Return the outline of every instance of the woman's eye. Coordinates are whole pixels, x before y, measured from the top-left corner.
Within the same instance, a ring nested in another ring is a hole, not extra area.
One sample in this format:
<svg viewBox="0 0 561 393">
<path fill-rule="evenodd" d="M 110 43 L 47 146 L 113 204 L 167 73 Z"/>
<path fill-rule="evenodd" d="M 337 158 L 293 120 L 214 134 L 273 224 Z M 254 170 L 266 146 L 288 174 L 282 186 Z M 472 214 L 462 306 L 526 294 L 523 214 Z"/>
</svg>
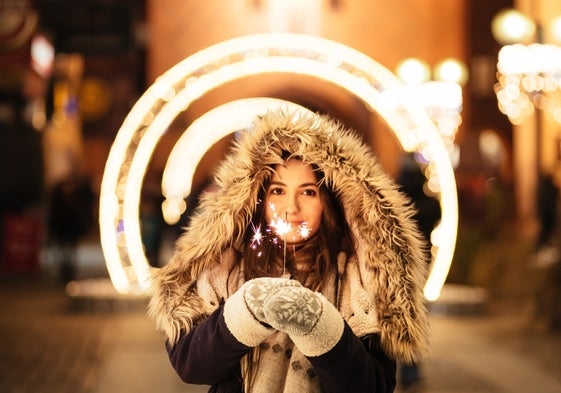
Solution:
<svg viewBox="0 0 561 393">
<path fill-rule="evenodd" d="M 304 195 L 309 196 L 313 196 L 317 195 L 317 191 L 315 189 L 311 189 L 312 188 L 308 189 L 305 189 L 303 193 Z"/>
<path fill-rule="evenodd" d="M 284 192 L 282 188 L 278 187 L 274 187 L 269 190 L 269 193 L 273 195 L 282 195 Z"/>
</svg>

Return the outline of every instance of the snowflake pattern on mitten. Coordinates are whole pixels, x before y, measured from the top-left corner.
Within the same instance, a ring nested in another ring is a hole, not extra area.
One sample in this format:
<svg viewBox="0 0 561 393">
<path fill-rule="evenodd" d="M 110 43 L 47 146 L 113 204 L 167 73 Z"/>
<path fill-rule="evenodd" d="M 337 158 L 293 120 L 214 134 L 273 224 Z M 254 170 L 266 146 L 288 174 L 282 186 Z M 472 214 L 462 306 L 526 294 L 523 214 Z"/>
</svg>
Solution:
<svg viewBox="0 0 561 393">
<path fill-rule="evenodd" d="M 266 318 L 263 311 L 263 306 L 265 301 L 272 292 L 279 288 L 286 287 L 298 287 L 302 285 L 298 281 L 282 278 L 265 277 L 253 279 L 245 283 L 244 300 L 248 308 L 255 318 L 260 321 L 266 323 Z"/>
<path fill-rule="evenodd" d="M 271 326 L 278 330 L 284 331 L 290 335 L 304 336 L 310 333 L 316 325 L 323 311 L 323 306 L 317 294 L 310 290 L 301 286 L 299 287 L 281 287 L 272 292 L 265 301 L 263 311 L 266 319 Z"/>
</svg>

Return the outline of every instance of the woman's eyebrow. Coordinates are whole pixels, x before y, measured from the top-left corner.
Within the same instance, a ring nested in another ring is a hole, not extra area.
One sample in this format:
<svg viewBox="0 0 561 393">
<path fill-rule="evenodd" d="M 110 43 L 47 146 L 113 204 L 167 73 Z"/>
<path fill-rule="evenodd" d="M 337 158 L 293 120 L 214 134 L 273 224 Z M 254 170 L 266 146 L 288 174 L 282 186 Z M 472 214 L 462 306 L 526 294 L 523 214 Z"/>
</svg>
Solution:
<svg viewBox="0 0 561 393">
<path fill-rule="evenodd" d="M 313 182 L 306 182 L 308 183 L 303 183 L 297 186 L 300 188 L 311 187 L 319 187 L 319 185 L 317 183 Z M 274 185 L 277 186 L 286 186 L 286 184 L 280 181 L 271 181 L 269 185 L 269 187 Z"/>
<path fill-rule="evenodd" d="M 300 185 L 298 186 L 302 188 L 305 187 L 318 187 L 318 184 L 314 182 L 307 182 L 309 183 L 304 183 Z"/>
</svg>

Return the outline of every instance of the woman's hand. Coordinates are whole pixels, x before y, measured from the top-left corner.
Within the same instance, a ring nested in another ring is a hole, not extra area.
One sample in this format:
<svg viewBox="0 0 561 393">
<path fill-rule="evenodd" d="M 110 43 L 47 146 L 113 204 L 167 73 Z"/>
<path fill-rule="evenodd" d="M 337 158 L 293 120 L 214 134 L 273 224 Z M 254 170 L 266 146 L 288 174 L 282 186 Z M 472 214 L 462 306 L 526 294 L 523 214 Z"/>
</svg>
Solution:
<svg viewBox="0 0 561 393">
<path fill-rule="evenodd" d="M 275 330 L 283 331 L 288 334 L 301 352 L 307 356 L 318 356 L 330 350 L 340 340 L 344 327 L 344 321 L 338 310 L 322 295 L 303 287 L 298 281 L 282 278 L 263 277 L 250 280 L 243 284 L 225 303 L 224 313 L 226 324 L 234 336 L 241 342 L 248 346 L 256 346 Z"/>
<path fill-rule="evenodd" d="M 276 331 L 268 323 L 264 314 L 264 303 L 271 293 L 280 288 L 288 287 L 293 288 L 301 287 L 300 283 L 294 280 L 279 278 L 264 277 L 250 280 L 245 283 L 231 296 L 226 301 L 224 305 L 224 317 L 227 327 L 235 338 L 246 346 L 253 347 L 259 344 Z"/>
<path fill-rule="evenodd" d="M 272 326 L 289 334 L 300 335 L 302 336 L 310 333 L 316 325 L 323 311 L 323 305 L 317 293 L 303 287 L 296 288 L 290 287 L 280 287 L 269 294 L 264 303 L 263 312 L 265 320 Z"/>
<path fill-rule="evenodd" d="M 286 332 L 301 352 L 306 356 L 318 356 L 330 350 L 340 340 L 344 327 L 344 321 L 337 309 L 321 294 L 310 290 L 302 286 L 296 287 L 283 286 L 270 293 L 263 303 L 263 312 L 266 323 L 278 330 Z"/>
<path fill-rule="evenodd" d="M 290 288 L 302 287 L 300 283 L 297 281 L 284 278 L 264 277 L 262 278 L 258 278 L 247 281 L 240 289 L 242 292 L 247 307 L 256 319 L 261 322 L 267 324 L 263 309 L 264 303 L 270 294 L 281 288 L 288 288 L 288 292 L 290 292 Z"/>
</svg>

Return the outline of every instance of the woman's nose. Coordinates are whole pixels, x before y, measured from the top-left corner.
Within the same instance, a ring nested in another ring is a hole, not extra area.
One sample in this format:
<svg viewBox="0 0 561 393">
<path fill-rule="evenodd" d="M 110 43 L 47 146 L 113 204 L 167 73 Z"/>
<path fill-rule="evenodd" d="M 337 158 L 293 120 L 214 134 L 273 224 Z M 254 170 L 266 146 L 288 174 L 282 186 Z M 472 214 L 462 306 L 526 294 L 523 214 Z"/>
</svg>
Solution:
<svg viewBox="0 0 561 393">
<path fill-rule="evenodd" d="M 298 212 L 299 210 L 299 204 L 298 200 L 297 195 L 288 195 L 286 206 L 286 213 L 290 215 L 290 214 L 294 214 Z"/>
</svg>

